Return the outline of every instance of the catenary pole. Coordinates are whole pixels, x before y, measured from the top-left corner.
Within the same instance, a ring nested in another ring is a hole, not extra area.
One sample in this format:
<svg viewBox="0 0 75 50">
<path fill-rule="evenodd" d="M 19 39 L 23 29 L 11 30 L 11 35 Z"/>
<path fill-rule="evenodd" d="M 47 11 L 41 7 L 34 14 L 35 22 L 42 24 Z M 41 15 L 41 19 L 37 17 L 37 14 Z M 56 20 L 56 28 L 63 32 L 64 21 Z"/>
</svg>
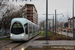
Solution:
<svg viewBox="0 0 75 50">
<path fill-rule="evenodd" d="M 48 44 L 48 0 L 46 0 L 46 44 Z"/>
<path fill-rule="evenodd" d="M 54 14 L 53 16 L 53 34 L 54 32 Z"/>
<path fill-rule="evenodd" d="M 74 0 L 73 1 L 73 40 L 75 40 L 75 35 L 74 32 L 75 34 L 74 22 Z"/>
<path fill-rule="evenodd" d="M 55 10 L 55 36 L 56 34 L 56 8 Z"/>
</svg>

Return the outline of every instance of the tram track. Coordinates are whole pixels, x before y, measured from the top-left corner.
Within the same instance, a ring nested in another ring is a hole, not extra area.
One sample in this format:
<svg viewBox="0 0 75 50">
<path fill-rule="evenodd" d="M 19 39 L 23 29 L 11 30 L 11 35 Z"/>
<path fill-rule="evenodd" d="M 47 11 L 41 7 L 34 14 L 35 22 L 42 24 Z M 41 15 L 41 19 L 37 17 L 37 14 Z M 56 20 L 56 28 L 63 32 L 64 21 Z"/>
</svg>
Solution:
<svg viewBox="0 0 75 50">
<path fill-rule="evenodd" d="M 27 42 L 28 41 L 24 41 L 20 42 L 22 41 L 18 42 L 9 41 L 11 42 L 7 41 L 0 42 L 1 43 L 3 43 L 10 42 L 4 45 L 0 46 L 0 50 L 2 50 L 5 48 L 7 50 L 6 48 L 12 48 L 10 49 L 13 50 L 18 47 L 22 45 L 22 44 L 26 44 L 33 40 L 35 38 L 31 39 Z M 13 47 L 11 47 L 11 46 L 12 46 Z M 1 48 L 2 48 L 3 49 L 1 49 Z"/>
<path fill-rule="evenodd" d="M 13 42 L 11 42 L 6 44 L 2 46 L 0 46 L 0 48 L 1 48 L 8 45 L 12 43 Z"/>
<path fill-rule="evenodd" d="M 21 43 L 15 46 L 10 50 L 12 50 L 17 47 L 18 47 L 26 42 L 21 42 Z"/>
<path fill-rule="evenodd" d="M 11 47 L 11 50 L 12 50 L 17 47 L 25 43 L 26 42 L 11 42 L 9 43 L 4 45 L 0 47 L 0 50 L 10 50 Z"/>
<path fill-rule="evenodd" d="M 27 42 L 26 42 L 21 45 L 17 47 L 12 49 L 13 50 L 25 50 L 35 39 L 39 38 L 39 35 L 37 36 L 36 37 L 31 39 Z"/>
<path fill-rule="evenodd" d="M 18 50 L 16 49 L 21 50 L 23 47 L 25 49 L 35 40 L 37 36 L 34 38 L 33 38 L 28 41 L 23 41 L 17 42 L 7 41 L 7 43 L 6 45 L 6 41 L 3 41 L 2 43 L 4 42 L 5 44 L 4 46 L 3 43 L 2 46 L 0 46 L 0 50 Z M 8 42 L 9 42 L 9 43 L 8 44 Z"/>
</svg>

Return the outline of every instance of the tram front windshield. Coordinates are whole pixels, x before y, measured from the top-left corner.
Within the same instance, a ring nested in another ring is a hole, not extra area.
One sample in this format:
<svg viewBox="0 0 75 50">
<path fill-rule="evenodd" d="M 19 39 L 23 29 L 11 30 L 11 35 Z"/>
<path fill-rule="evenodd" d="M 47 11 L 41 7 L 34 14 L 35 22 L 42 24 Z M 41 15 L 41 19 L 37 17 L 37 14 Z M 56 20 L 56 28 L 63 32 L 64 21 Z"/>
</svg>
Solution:
<svg viewBox="0 0 75 50">
<path fill-rule="evenodd" d="M 24 32 L 23 26 L 20 24 L 22 23 L 16 22 L 12 25 L 11 32 L 11 33 L 16 34 L 20 34 Z"/>
</svg>

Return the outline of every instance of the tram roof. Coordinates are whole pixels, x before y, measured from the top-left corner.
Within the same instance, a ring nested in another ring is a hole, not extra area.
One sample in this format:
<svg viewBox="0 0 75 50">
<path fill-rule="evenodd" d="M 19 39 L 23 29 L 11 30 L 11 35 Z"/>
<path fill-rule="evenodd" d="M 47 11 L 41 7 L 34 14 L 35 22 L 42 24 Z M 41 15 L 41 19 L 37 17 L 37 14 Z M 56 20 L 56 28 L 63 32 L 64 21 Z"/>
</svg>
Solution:
<svg viewBox="0 0 75 50">
<path fill-rule="evenodd" d="M 11 24 L 17 21 L 21 23 L 22 24 L 28 23 L 32 23 L 33 25 L 37 25 L 25 18 L 13 18 Z"/>
</svg>

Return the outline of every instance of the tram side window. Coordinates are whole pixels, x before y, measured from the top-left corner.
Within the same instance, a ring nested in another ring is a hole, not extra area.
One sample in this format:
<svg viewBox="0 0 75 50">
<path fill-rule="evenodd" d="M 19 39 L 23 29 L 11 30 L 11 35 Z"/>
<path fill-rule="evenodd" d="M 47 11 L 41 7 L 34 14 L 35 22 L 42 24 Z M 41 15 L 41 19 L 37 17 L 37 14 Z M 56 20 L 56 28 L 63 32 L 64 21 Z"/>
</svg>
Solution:
<svg viewBox="0 0 75 50">
<path fill-rule="evenodd" d="M 28 34 L 28 24 L 27 23 L 24 25 L 25 29 L 25 33 Z"/>
<path fill-rule="evenodd" d="M 32 33 L 32 27 L 29 23 L 29 33 Z"/>
<path fill-rule="evenodd" d="M 33 26 L 33 34 L 34 32 L 34 24 Z"/>
</svg>

